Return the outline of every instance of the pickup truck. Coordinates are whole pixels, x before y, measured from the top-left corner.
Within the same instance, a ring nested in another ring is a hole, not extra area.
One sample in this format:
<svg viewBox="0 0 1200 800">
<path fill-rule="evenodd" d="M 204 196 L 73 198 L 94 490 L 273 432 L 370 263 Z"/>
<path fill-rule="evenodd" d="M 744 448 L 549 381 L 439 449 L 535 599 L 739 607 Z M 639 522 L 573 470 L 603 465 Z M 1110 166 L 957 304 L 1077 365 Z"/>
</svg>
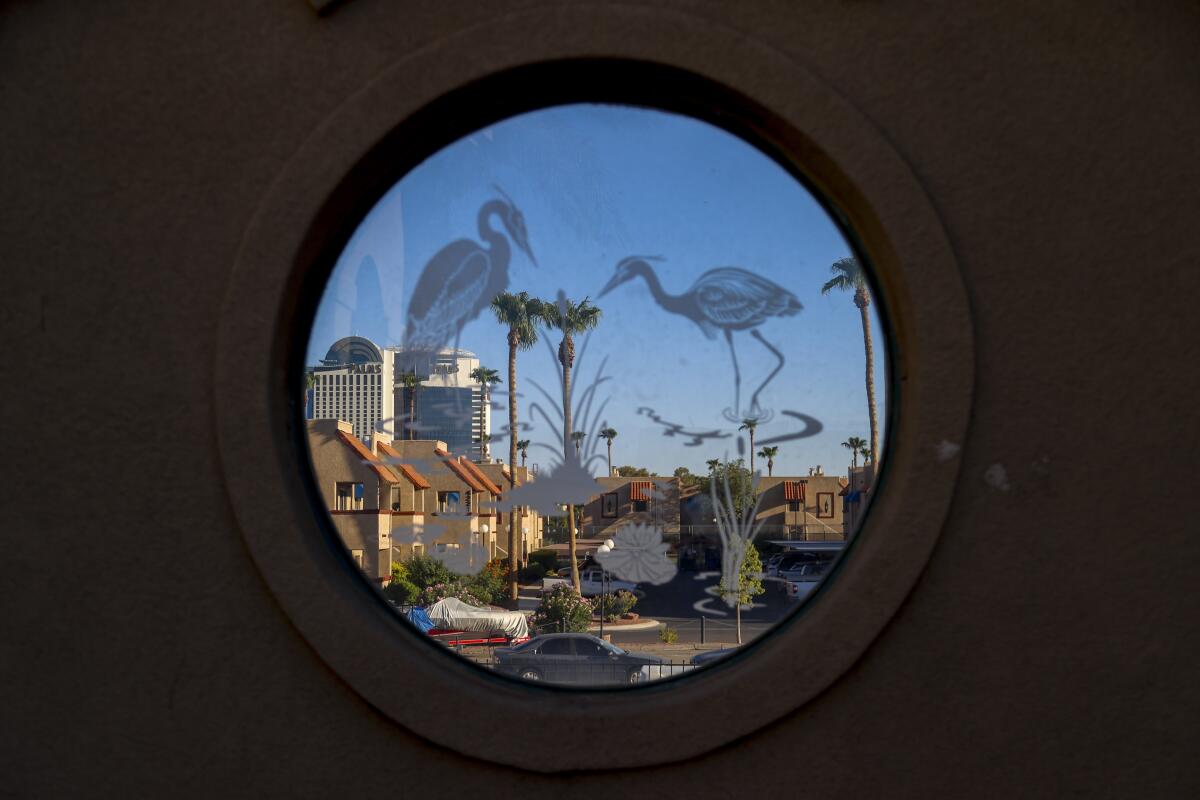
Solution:
<svg viewBox="0 0 1200 800">
<path fill-rule="evenodd" d="M 599 567 L 590 567 L 580 570 L 581 594 L 586 597 L 601 595 L 606 588 L 609 593 L 614 593 L 618 591 L 629 591 L 640 597 L 642 593 L 637 588 L 637 584 L 616 579 L 610 573 L 602 583 L 603 573 Z M 548 590 L 559 584 L 569 584 L 571 580 L 562 578 L 543 578 L 542 591 Z"/>
</svg>

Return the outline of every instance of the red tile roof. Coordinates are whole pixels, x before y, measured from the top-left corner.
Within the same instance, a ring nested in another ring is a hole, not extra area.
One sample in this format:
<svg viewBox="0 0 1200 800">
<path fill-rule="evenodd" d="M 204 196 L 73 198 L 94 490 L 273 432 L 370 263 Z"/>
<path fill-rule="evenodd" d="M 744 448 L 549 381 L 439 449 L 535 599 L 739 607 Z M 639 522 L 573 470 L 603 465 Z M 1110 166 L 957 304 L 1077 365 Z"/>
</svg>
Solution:
<svg viewBox="0 0 1200 800">
<path fill-rule="evenodd" d="M 387 462 L 392 469 L 404 477 L 415 487 L 419 489 L 428 489 L 432 486 L 426 478 L 409 465 L 398 461 L 401 457 L 400 453 L 395 449 L 381 441 L 376 441 L 376 448 L 391 460 Z"/>
<path fill-rule="evenodd" d="M 785 501 L 805 501 L 805 483 L 801 481 L 784 481 L 784 497 Z"/>
<path fill-rule="evenodd" d="M 644 481 L 639 480 L 630 482 L 630 497 L 631 501 L 650 501 L 653 489 L 653 485 L 652 481 Z"/>
<path fill-rule="evenodd" d="M 387 483 L 399 483 L 400 477 L 386 465 L 379 461 L 377 457 L 361 442 L 355 437 L 341 430 L 337 430 L 339 438 L 353 450 Z"/>
<path fill-rule="evenodd" d="M 475 463 L 464 457 L 459 457 L 459 461 L 476 479 L 480 483 L 493 495 L 500 495 L 502 492 L 501 488 L 491 481 L 487 476 Z"/>
<path fill-rule="evenodd" d="M 471 488 L 476 491 L 484 492 L 484 487 L 460 464 L 455 459 L 447 458 L 442 460 L 459 478 Z"/>
</svg>

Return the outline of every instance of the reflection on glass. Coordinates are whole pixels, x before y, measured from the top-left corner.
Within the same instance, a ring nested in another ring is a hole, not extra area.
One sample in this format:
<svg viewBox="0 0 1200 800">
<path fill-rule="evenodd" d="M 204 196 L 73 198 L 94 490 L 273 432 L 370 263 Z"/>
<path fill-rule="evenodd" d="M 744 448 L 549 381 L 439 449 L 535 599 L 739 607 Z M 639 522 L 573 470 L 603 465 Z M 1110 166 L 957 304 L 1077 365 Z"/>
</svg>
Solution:
<svg viewBox="0 0 1200 800">
<path fill-rule="evenodd" d="M 373 208 L 340 255 L 312 326 L 304 401 L 314 477 L 337 534 L 362 572 L 412 626 L 486 668 L 518 680 L 576 686 L 625 686 L 672 677 L 724 659 L 792 613 L 829 573 L 864 516 L 880 455 L 884 365 L 872 355 L 880 328 L 866 275 L 836 225 L 800 183 L 746 142 L 698 120 L 644 109 L 573 104 L 511 118 L 445 148 L 398 182 Z"/>
</svg>

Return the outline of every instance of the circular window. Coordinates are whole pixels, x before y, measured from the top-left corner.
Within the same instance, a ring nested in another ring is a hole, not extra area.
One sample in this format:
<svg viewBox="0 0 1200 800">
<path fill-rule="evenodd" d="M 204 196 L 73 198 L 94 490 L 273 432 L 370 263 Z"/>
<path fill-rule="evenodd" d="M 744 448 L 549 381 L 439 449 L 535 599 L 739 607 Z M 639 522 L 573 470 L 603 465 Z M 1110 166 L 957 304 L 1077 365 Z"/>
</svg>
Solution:
<svg viewBox="0 0 1200 800">
<path fill-rule="evenodd" d="M 880 133 L 815 77 L 775 54 L 697 22 L 680 27 L 679 69 L 634 58 L 659 46 L 658 38 L 623 35 L 599 48 L 630 54 L 630 60 L 454 61 L 448 53 L 486 46 L 479 31 L 440 44 L 389 70 L 340 108 L 287 163 L 251 221 L 233 271 L 219 332 L 214 392 L 229 497 L 252 557 L 285 614 L 331 669 L 385 715 L 427 739 L 480 758 L 542 771 L 619 768 L 681 760 L 735 740 L 801 707 L 845 673 L 892 617 L 928 559 L 949 504 L 969 409 L 972 361 L 969 316 L 950 249 L 920 185 Z M 521 737 L 480 736 L 469 714 L 523 721 Z M 718 81 L 697 54 L 736 53 Z M 558 746 L 582 736 L 612 743 L 601 751 Z M 523 36 L 515 21 L 487 29 L 487 37 Z M 558 647 L 567 671 L 547 674 Z"/>
<path fill-rule="evenodd" d="M 687 675 L 742 652 L 816 596 L 858 530 L 874 488 L 887 414 L 884 332 L 866 268 L 820 200 L 782 166 L 742 139 L 692 117 L 630 106 L 571 104 L 510 117 L 454 141 L 402 176 L 370 210 L 339 254 L 315 313 L 305 359 L 305 426 L 314 486 L 336 537 L 356 568 L 403 620 L 451 653 L 500 676 L 563 688 L 629 687 Z"/>
</svg>

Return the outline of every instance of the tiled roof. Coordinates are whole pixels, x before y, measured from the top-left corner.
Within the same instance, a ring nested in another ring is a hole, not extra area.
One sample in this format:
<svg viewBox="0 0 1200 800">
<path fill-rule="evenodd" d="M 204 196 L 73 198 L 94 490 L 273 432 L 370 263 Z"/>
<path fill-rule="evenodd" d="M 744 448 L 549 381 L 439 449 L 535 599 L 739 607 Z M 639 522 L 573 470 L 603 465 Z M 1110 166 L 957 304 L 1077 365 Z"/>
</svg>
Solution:
<svg viewBox="0 0 1200 800">
<path fill-rule="evenodd" d="M 491 481 L 483 471 L 474 463 L 464 457 L 460 457 L 458 460 L 476 479 L 480 483 L 493 495 L 500 495 L 502 492 L 501 488 Z"/>
<path fill-rule="evenodd" d="M 390 459 L 389 466 L 405 478 L 415 487 L 419 489 L 428 489 L 432 486 L 427 479 L 408 464 L 398 462 L 401 456 L 398 451 L 382 441 L 376 441 L 376 448 Z"/>
<path fill-rule="evenodd" d="M 471 488 L 476 491 L 484 492 L 484 487 L 464 467 L 455 460 L 451 458 L 447 458 L 442 461 L 449 468 L 465 483 Z"/>
<path fill-rule="evenodd" d="M 653 489 L 653 482 L 638 480 L 630 482 L 630 497 L 631 501 L 650 501 Z"/>
<path fill-rule="evenodd" d="M 355 437 L 341 430 L 337 431 L 339 438 L 352 449 L 387 483 L 399 483 L 400 477 L 386 465 L 379 461 L 377 457 L 361 442 Z"/>
<path fill-rule="evenodd" d="M 800 481 L 784 481 L 784 497 L 785 501 L 805 501 L 805 483 Z"/>
</svg>

